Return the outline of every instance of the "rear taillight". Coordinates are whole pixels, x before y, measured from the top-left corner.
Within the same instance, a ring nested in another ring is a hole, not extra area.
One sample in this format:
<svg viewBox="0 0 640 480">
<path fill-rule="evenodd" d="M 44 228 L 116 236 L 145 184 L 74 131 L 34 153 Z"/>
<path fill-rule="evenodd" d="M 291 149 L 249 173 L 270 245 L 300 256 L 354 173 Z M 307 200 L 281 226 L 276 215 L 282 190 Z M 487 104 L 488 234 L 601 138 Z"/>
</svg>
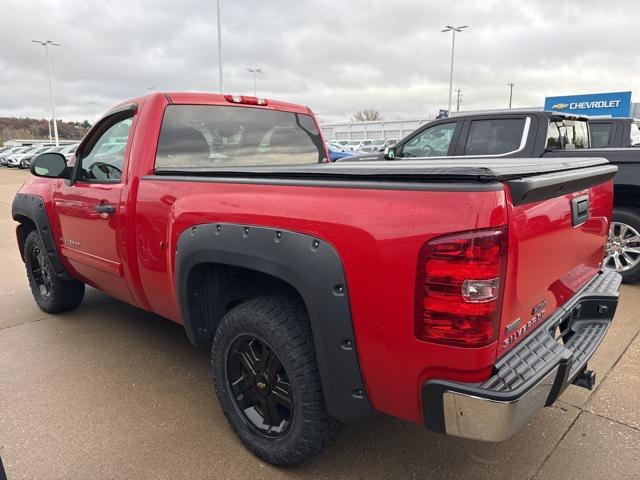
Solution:
<svg viewBox="0 0 640 480">
<path fill-rule="evenodd" d="M 505 228 L 473 231 L 434 239 L 423 246 L 419 258 L 416 295 L 415 336 L 421 340 L 458 346 L 477 347 L 492 343 L 497 338 L 506 256 L 507 233 Z"/>
<path fill-rule="evenodd" d="M 253 105 L 259 105 L 263 106 L 268 104 L 268 101 L 265 99 L 252 96 L 234 95 L 225 95 L 225 99 L 229 102 L 233 103 Z"/>
</svg>

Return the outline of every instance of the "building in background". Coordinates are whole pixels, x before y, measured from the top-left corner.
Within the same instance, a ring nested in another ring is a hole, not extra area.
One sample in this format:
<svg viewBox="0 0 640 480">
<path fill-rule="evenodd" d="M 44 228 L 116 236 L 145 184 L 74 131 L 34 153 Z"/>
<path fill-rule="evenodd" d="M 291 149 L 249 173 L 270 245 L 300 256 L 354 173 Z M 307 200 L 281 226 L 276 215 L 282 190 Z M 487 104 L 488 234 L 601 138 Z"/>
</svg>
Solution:
<svg viewBox="0 0 640 480">
<path fill-rule="evenodd" d="M 327 140 L 358 140 L 369 139 L 373 140 L 380 139 L 400 139 L 424 124 L 433 120 L 435 117 L 424 117 L 404 120 L 390 120 L 378 121 L 354 122 L 322 123 L 321 127 Z"/>
</svg>

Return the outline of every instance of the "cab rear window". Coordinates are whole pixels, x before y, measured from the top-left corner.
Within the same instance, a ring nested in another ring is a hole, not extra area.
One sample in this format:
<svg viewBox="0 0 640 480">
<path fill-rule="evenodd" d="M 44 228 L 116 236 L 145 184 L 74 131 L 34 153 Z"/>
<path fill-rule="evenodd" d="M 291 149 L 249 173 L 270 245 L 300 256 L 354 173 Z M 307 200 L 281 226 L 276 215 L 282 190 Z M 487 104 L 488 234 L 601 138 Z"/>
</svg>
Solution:
<svg viewBox="0 0 640 480">
<path fill-rule="evenodd" d="M 156 169 L 200 169 L 233 166 L 306 164 L 327 161 L 321 137 L 314 120 L 310 115 L 248 107 L 192 105 L 171 105 L 166 108 L 160 133 L 155 165 Z"/>
</svg>

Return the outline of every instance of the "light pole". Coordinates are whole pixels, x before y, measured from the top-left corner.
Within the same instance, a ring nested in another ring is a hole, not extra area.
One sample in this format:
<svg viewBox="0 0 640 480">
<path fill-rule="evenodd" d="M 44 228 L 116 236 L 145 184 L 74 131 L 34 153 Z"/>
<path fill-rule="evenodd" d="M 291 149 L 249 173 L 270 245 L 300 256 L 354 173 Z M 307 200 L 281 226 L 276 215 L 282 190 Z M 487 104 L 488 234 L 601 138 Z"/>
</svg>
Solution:
<svg viewBox="0 0 640 480">
<path fill-rule="evenodd" d="M 448 110 L 450 115 L 452 104 L 452 90 L 453 76 L 454 58 L 455 40 L 455 36 L 456 32 L 461 32 L 463 29 L 468 28 L 468 25 L 460 26 L 455 27 L 447 25 L 441 32 L 452 32 L 452 40 L 451 59 L 450 72 L 449 93 Z"/>
<path fill-rule="evenodd" d="M 49 116 L 50 110 L 48 109 L 43 110 L 47 113 L 48 134 L 50 144 L 52 141 L 52 136 L 51 119 Z"/>
<path fill-rule="evenodd" d="M 252 73 L 253 77 L 253 82 L 254 96 L 258 97 L 257 96 L 256 77 L 257 73 L 263 74 L 262 69 L 257 67 L 252 67 L 254 68 L 247 68 L 246 70 L 251 73 Z"/>
<path fill-rule="evenodd" d="M 219 89 L 220 93 L 224 93 L 223 72 L 222 46 L 221 31 L 221 17 L 220 0 L 217 0 L 217 25 L 218 47 L 219 85 Z"/>
<path fill-rule="evenodd" d="M 509 82 L 508 85 L 510 87 L 509 100 L 509 109 L 513 108 L 512 107 L 513 88 L 516 85 L 512 82 Z"/>
<path fill-rule="evenodd" d="M 53 85 L 52 75 L 51 71 L 49 53 L 49 45 L 60 47 L 61 45 L 50 40 L 43 41 L 37 40 L 30 40 L 37 44 L 45 47 L 47 64 L 49 78 L 50 96 L 51 104 L 51 108 L 53 123 L 54 137 L 56 146 L 59 146 L 58 132 L 57 127 L 57 122 L 55 112 L 55 107 Z"/>
<path fill-rule="evenodd" d="M 97 103 L 94 101 L 87 101 L 86 104 L 92 111 L 90 118 L 92 118 L 92 123 L 94 118 Z"/>
<path fill-rule="evenodd" d="M 462 89 L 460 88 L 458 88 L 455 90 L 457 94 L 456 111 L 457 112 L 461 111 L 460 110 L 460 106 L 462 97 Z"/>
</svg>

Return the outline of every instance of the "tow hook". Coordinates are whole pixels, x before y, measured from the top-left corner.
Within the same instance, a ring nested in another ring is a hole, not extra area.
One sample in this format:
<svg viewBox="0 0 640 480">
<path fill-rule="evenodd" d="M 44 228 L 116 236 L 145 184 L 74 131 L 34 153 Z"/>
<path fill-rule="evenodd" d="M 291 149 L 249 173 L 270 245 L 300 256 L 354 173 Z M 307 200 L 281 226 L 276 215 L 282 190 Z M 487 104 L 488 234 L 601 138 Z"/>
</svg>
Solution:
<svg viewBox="0 0 640 480">
<path fill-rule="evenodd" d="M 589 390 L 592 390 L 595 384 L 596 375 L 594 370 L 589 370 L 585 368 L 576 376 L 572 383 L 577 386 L 585 388 Z"/>
</svg>

